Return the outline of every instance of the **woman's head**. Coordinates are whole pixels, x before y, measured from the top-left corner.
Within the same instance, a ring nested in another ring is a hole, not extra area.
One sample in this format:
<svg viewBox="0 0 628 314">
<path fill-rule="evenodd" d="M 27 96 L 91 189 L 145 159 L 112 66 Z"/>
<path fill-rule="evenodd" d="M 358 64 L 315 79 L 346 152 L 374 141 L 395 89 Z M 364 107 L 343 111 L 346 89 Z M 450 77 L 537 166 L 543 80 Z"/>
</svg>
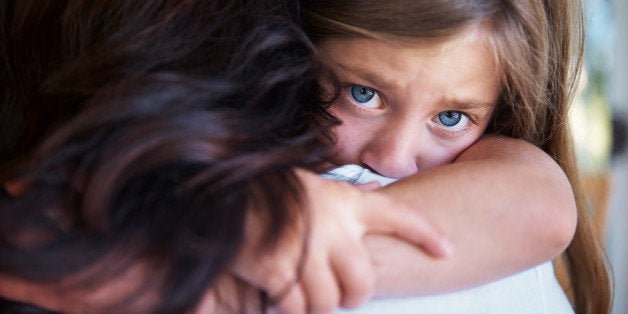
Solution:
<svg viewBox="0 0 628 314">
<path fill-rule="evenodd" d="M 0 129 L 4 136 L 0 140 L 0 177 L 13 168 L 12 163 L 21 161 L 43 137 L 80 110 L 84 100 L 94 94 L 97 89 L 131 75 L 160 71 L 182 71 L 194 78 L 204 78 L 238 70 L 250 71 L 246 77 L 252 79 L 257 75 L 272 75 L 266 68 L 287 62 L 287 57 L 272 57 L 273 44 L 287 39 L 300 41 L 291 48 L 299 51 L 294 59 L 302 57 L 301 51 L 310 49 L 307 40 L 296 28 L 286 29 L 288 17 L 279 0 L 243 1 L 168 1 L 132 2 L 121 0 L 99 1 L 51 1 L 30 0 L 16 2 L 12 1 L 0 4 L 0 29 L 3 42 L 0 46 L 1 73 L 0 78 Z M 247 68 L 243 58 L 258 58 L 269 67 Z M 270 35 L 275 32 L 291 32 L 286 37 Z M 265 45 L 270 48 L 262 55 L 254 55 L 255 51 L 262 51 Z M 307 57 L 301 60 L 305 64 L 311 61 Z M 244 40 L 249 40 L 248 48 L 244 47 Z M 254 32 L 260 35 L 254 39 Z"/>
<path fill-rule="evenodd" d="M 317 44 L 329 38 L 366 38 L 410 44 L 435 44 L 449 39 L 472 27 L 480 28 L 486 33 L 499 70 L 498 76 L 501 82 L 501 91 L 487 131 L 527 140 L 546 149 L 564 123 L 566 108 L 581 59 L 581 9 L 577 1 L 510 0 L 506 1 L 449 0 L 425 1 L 406 0 L 380 1 L 369 0 L 349 1 L 301 0 L 301 18 L 305 31 Z"/>
<path fill-rule="evenodd" d="M 270 223 L 264 244 L 271 245 L 297 214 L 299 183 L 292 172 L 294 167 L 314 164 L 323 148 L 319 141 L 329 117 L 318 102 L 318 67 L 314 65 L 309 41 L 291 22 L 277 1 L 52 1 L 28 1 L 0 3 L 0 36 L 3 40 L 0 67 L 3 130 L 15 130 L 11 147 L 2 147 L 2 179 L 26 182 L 26 188 L 12 196 L 0 194 L 0 272 L 37 283 L 68 282 L 62 293 L 84 291 L 118 281 L 132 266 L 143 265 L 151 276 L 140 281 L 135 292 L 158 298 L 147 306 L 166 312 L 185 312 L 195 305 L 204 292 L 224 272 L 243 243 L 245 214 L 255 206 Z M 132 294 L 107 303 L 135 301 Z M 151 312 L 145 308 L 136 312 Z"/>
</svg>

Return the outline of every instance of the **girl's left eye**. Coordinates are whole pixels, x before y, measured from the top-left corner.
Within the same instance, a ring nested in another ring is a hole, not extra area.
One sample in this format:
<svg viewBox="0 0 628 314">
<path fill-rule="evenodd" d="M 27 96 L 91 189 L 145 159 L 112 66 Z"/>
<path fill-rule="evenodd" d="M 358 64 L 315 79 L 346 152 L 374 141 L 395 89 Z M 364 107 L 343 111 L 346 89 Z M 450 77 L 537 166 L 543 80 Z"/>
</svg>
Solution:
<svg viewBox="0 0 628 314">
<path fill-rule="evenodd" d="M 358 103 L 358 105 L 367 108 L 379 108 L 381 105 L 381 101 L 378 92 L 374 89 L 366 86 L 358 85 L 352 85 L 349 87 L 351 99 Z"/>
<path fill-rule="evenodd" d="M 469 122 L 469 118 L 463 113 L 459 111 L 445 111 L 438 113 L 438 122 L 445 127 L 450 130 L 456 131 L 461 130 L 466 127 Z"/>
</svg>

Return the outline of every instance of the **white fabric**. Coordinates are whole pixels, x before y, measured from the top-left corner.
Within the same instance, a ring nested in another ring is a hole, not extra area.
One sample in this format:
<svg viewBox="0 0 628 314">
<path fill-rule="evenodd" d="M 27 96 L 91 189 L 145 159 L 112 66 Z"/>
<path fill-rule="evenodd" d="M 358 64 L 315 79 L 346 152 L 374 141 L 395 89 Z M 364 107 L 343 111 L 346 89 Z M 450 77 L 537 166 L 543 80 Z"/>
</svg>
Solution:
<svg viewBox="0 0 628 314">
<path fill-rule="evenodd" d="M 539 266 L 485 285 L 457 292 L 428 296 L 399 298 L 377 299 L 369 302 L 355 310 L 337 311 L 337 313 L 357 314 L 402 313 L 454 314 L 521 314 L 542 313 L 553 314 L 574 313 L 566 296 L 555 276 L 551 261 Z M 366 183 L 372 181 L 377 181 L 384 185 L 394 182 L 394 179 L 382 177 L 356 165 L 346 165 L 321 175 L 326 178 L 357 183 Z"/>
</svg>

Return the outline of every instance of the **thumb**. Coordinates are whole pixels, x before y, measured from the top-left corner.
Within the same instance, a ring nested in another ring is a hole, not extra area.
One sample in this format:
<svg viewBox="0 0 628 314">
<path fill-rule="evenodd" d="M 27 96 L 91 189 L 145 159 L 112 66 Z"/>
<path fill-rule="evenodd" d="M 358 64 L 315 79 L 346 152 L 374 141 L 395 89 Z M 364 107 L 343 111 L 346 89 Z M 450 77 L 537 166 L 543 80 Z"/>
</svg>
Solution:
<svg viewBox="0 0 628 314">
<path fill-rule="evenodd" d="M 364 191 L 373 191 L 378 189 L 382 187 L 380 183 L 377 181 L 372 181 L 362 184 L 355 184 L 354 186 L 358 188 L 359 190 Z"/>
</svg>

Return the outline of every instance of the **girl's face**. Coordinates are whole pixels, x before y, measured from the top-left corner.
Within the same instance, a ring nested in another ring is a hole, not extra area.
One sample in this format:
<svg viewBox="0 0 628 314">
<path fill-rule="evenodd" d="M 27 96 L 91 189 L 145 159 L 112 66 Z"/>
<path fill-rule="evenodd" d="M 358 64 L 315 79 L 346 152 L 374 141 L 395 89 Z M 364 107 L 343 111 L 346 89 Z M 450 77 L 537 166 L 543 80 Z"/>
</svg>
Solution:
<svg viewBox="0 0 628 314">
<path fill-rule="evenodd" d="M 333 162 L 339 164 L 358 164 L 369 168 L 384 176 L 399 178 L 451 162 L 464 150 L 477 140 L 485 130 L 501 89 L 495 57 L 484 30 L 471 28 L 448 40 L 438 43 L 409 45 L 396 42 L 371 39 L 330 38 L 322 41 L 319 46 L 321 54 L 341 80 L 342 90 L 339 98 L 329 110 L 344 123 L 334 129 L 337 139 L 334 149 Z"/>
</svg>

